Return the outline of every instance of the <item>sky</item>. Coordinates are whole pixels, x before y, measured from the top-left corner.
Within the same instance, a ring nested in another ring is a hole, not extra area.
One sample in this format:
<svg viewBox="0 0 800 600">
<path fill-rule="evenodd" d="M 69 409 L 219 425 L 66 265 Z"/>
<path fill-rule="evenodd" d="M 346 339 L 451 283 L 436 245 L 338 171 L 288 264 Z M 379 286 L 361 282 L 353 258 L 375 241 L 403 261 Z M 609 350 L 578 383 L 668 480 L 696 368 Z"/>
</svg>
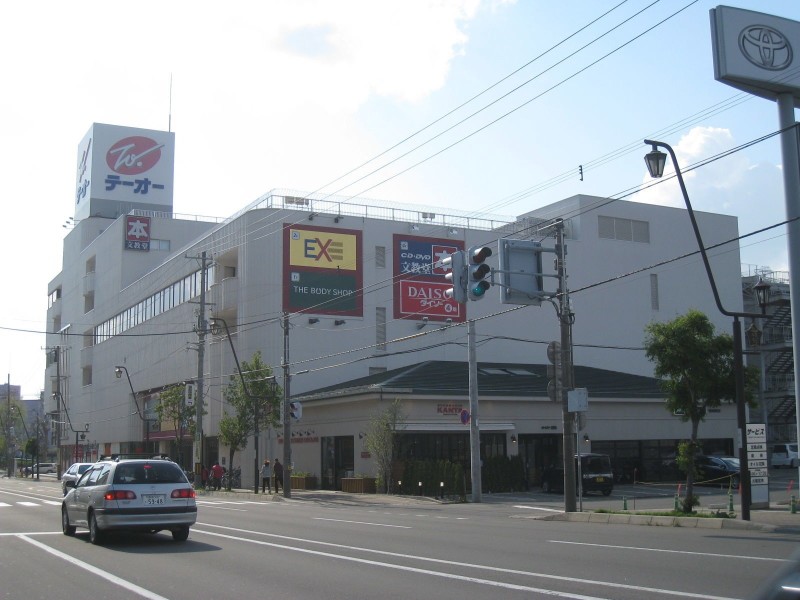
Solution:
<svg viewBox="0 0 800 600">
<path fill-rule="evenodd" d="M 44 388 L 45 337 L 48 283 L 60 272 L 65 222 L 72 216 L 78 144 L 93 122 L 176 132 L 174 212 L 226 218 L 274 188 L 419 205 L 445 213 L 511 218 L 576 194 L 619 197 L 650 181 L 644 165 L 644 138 L 655 138 L 673 145 L 682 168 L 778 130 L 777 106 L 714 80 L 708 11 L 718 3 L 700 0 L 338 0 L 270 0 L 190 3 L 141 0 L 135 4 L 90 0 L 78 3 L 43 0 L 36 2 L 5 2 L 0 9 L 0 134 L 0 156 L 6 217 L 1 237 L 5 290 L 0 296 L 0 370 L 31 399 Z M 694 209 L 738 216 L 741 235 L 785 220 L 779 139 L 772 137 L 685 175 Z M 741 263 L 781 271 L 788 270 L 785 228 L 776 228 L 742 242 Z M 727 0 L 728 5 L 800 20 L 800 3 L 795 0 Z M 626 197 L 632 201 L 685 206 L 675 181 Z"/>
</svg>

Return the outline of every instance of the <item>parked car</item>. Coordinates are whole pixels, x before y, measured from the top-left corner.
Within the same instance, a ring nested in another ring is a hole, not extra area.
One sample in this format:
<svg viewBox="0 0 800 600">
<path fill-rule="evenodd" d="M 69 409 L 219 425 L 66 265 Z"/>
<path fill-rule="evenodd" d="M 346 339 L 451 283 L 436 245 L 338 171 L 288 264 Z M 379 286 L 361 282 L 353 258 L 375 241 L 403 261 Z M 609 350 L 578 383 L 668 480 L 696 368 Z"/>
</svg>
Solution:
<svg viewBox="0 0 800 600">
<path fill-rule="evenodd" d="M 800 464 L 800 456 L 798 453 L 798 443 L 778 443 L 772 445 L 771 454 L 771 465 L 776 468 L 782 467 L 797 468 Z"/>
<path fill-rule="evenodd" d="M 589 453 L 581 455 L 581 477 L 583 494 L 593 491 L 599 491 L 605 496 L 610 495 L 613 489 L 614 477 L 609 455 Z M 545 493 L 556 492 L 564 492 L 564 470 L 563 465 L 554 465 L 544 470 L 542 477 L 542 488 Z M 577 485 L 578 470 L 577 466 L 578 458 L 576 454 L 575 458 L 576 474 L 576 493 Z"/>
<path fill-rule="evenodd" d="M 738 488 L 740 479 L 740 466 L 739 459 L 734 457 L 724 456 L 696 455 L 695 460 L 695 464 L 697 475 L 696 484 L 717 485 Z"/>
<path fill-rule="evenodd" d="M 57 467 L 56 463 L 38 463 L 31 466 L 25 468 L 25 474 L 42 474 L 57 473 Z"/>
<path fill-rule="evenodd" d="M 84 472 L 95 463 L 74 463 L 61 475 L 61 482 L 63 495 L 66 495 L 68 489 L 67 482 L 76 482 Z"/>
<path fill-rule="evenodd" d="M 65 536 L 74 536 L 77 527 L 89 529 L 89 540 L 94 544 L 99 544 L 107 531 L 135 531 L 155 533 L 164 530 L 170 530 L 175 541 L 182 542 L 188 538 L 190 528 L 196 521 L 197 512 L 195 491 L 181 468 L 167 458 L 123 459 L 119 457 L 101 460 L 94 464 L 75 482 L 67 482 L 68 493 L 63 499 L 61 509 L 62 530 Z"/>
</svg>

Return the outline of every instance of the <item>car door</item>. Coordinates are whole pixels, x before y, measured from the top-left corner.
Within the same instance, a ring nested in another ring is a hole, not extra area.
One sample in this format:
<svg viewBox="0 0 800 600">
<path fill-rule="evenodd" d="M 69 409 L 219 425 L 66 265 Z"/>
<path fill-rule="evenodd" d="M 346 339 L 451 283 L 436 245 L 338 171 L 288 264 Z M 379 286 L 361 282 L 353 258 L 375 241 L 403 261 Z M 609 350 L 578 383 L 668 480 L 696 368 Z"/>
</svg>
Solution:
<svg viewBox="0 0 800 600">
<path fill-rule="evenodd" d="M 86 471 L 78 481 L 74 491 L 68 504 L 68 509 L 71 522 L 84 527 L 88 526 L 87 513 L 94 487 L 101 472 L 103 465 L 98 465 Z"/>
</svg>

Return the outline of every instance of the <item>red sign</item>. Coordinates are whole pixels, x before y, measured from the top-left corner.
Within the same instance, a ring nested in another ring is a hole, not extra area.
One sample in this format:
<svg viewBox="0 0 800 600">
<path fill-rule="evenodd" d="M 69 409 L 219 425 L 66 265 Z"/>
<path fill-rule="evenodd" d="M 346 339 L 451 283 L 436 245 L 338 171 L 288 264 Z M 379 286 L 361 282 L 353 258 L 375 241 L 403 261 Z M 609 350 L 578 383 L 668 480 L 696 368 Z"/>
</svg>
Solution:
<svg viewBox="0 0 800 600">
<path fill-rule="evenodd" d="M 462 305 L 445 296 L 445 291 L 452 287 L 450 284 L 431 281 L 410 279 L 399 281 L 399 312 L 401 316 L 409 315 L 430 316 L 459 320 L 462 315 Z"/>
<path fill-rule="evenodd" d="M 144 217 L 127 215 L 125 218 L 125 248 L 131 250 L 149 251 L 150 247 L 150 231 L 151 221 L 150 217 Z"/>
<path fill-rule="evenodd" d="M 133 136 L 120 140 L 112 145 L 106 155 L 106 162 L 109 168 L 115 172 L 124 175 L 135 175 L 143 173 L 154 167 L 161 158 L 161 149 L 165 146 L 149 138 L 141 136 Z"/>
</svg>

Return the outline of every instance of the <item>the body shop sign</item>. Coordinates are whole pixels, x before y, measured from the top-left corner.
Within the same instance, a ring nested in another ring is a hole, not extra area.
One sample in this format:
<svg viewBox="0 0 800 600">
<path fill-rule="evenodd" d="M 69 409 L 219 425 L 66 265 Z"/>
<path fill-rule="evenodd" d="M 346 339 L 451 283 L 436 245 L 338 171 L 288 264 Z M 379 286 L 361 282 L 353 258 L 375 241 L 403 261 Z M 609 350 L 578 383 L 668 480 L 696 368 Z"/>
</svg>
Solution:
<svg viewBox="0 0 800 600">
<path fill-rule="evenodd" d="M 291 312 L 302 311 L 311 314 L 325 314 L 341 316 L 363 316 L 363 306 L 361 256 L 361 232 L 357 230 L 329 229 L 304 225 L 286 225 L 284 227 L 284 267 L 283 310 Z"/>
<path fill-rule="evenodd" d="M 463 322 L 465 318 L 464 307 L 444 295 L 451 285 L 444 277 L 450 270 L 440 264 L 442 259 L 459 250 L 463 250 L 463 242 L 445 239 L 428 238 L 398 234 L 394 234 L 394 319 L 427 316 L 430 320 L 443 321 L 449 318 L 456 322 Z"/>
<path fill-rule="evenodd" d="M 76 218 L 85 218 L 95 213 L 90 209 L 91 200 L 106 201 L 117 201 L 133 204 L 161 205 L 170 212 L 173 204 L 174 133 L 101 124 L 95 123 L 89 130 L 78 148 L 78 160 L 76 174 Z"/>
</svg>

